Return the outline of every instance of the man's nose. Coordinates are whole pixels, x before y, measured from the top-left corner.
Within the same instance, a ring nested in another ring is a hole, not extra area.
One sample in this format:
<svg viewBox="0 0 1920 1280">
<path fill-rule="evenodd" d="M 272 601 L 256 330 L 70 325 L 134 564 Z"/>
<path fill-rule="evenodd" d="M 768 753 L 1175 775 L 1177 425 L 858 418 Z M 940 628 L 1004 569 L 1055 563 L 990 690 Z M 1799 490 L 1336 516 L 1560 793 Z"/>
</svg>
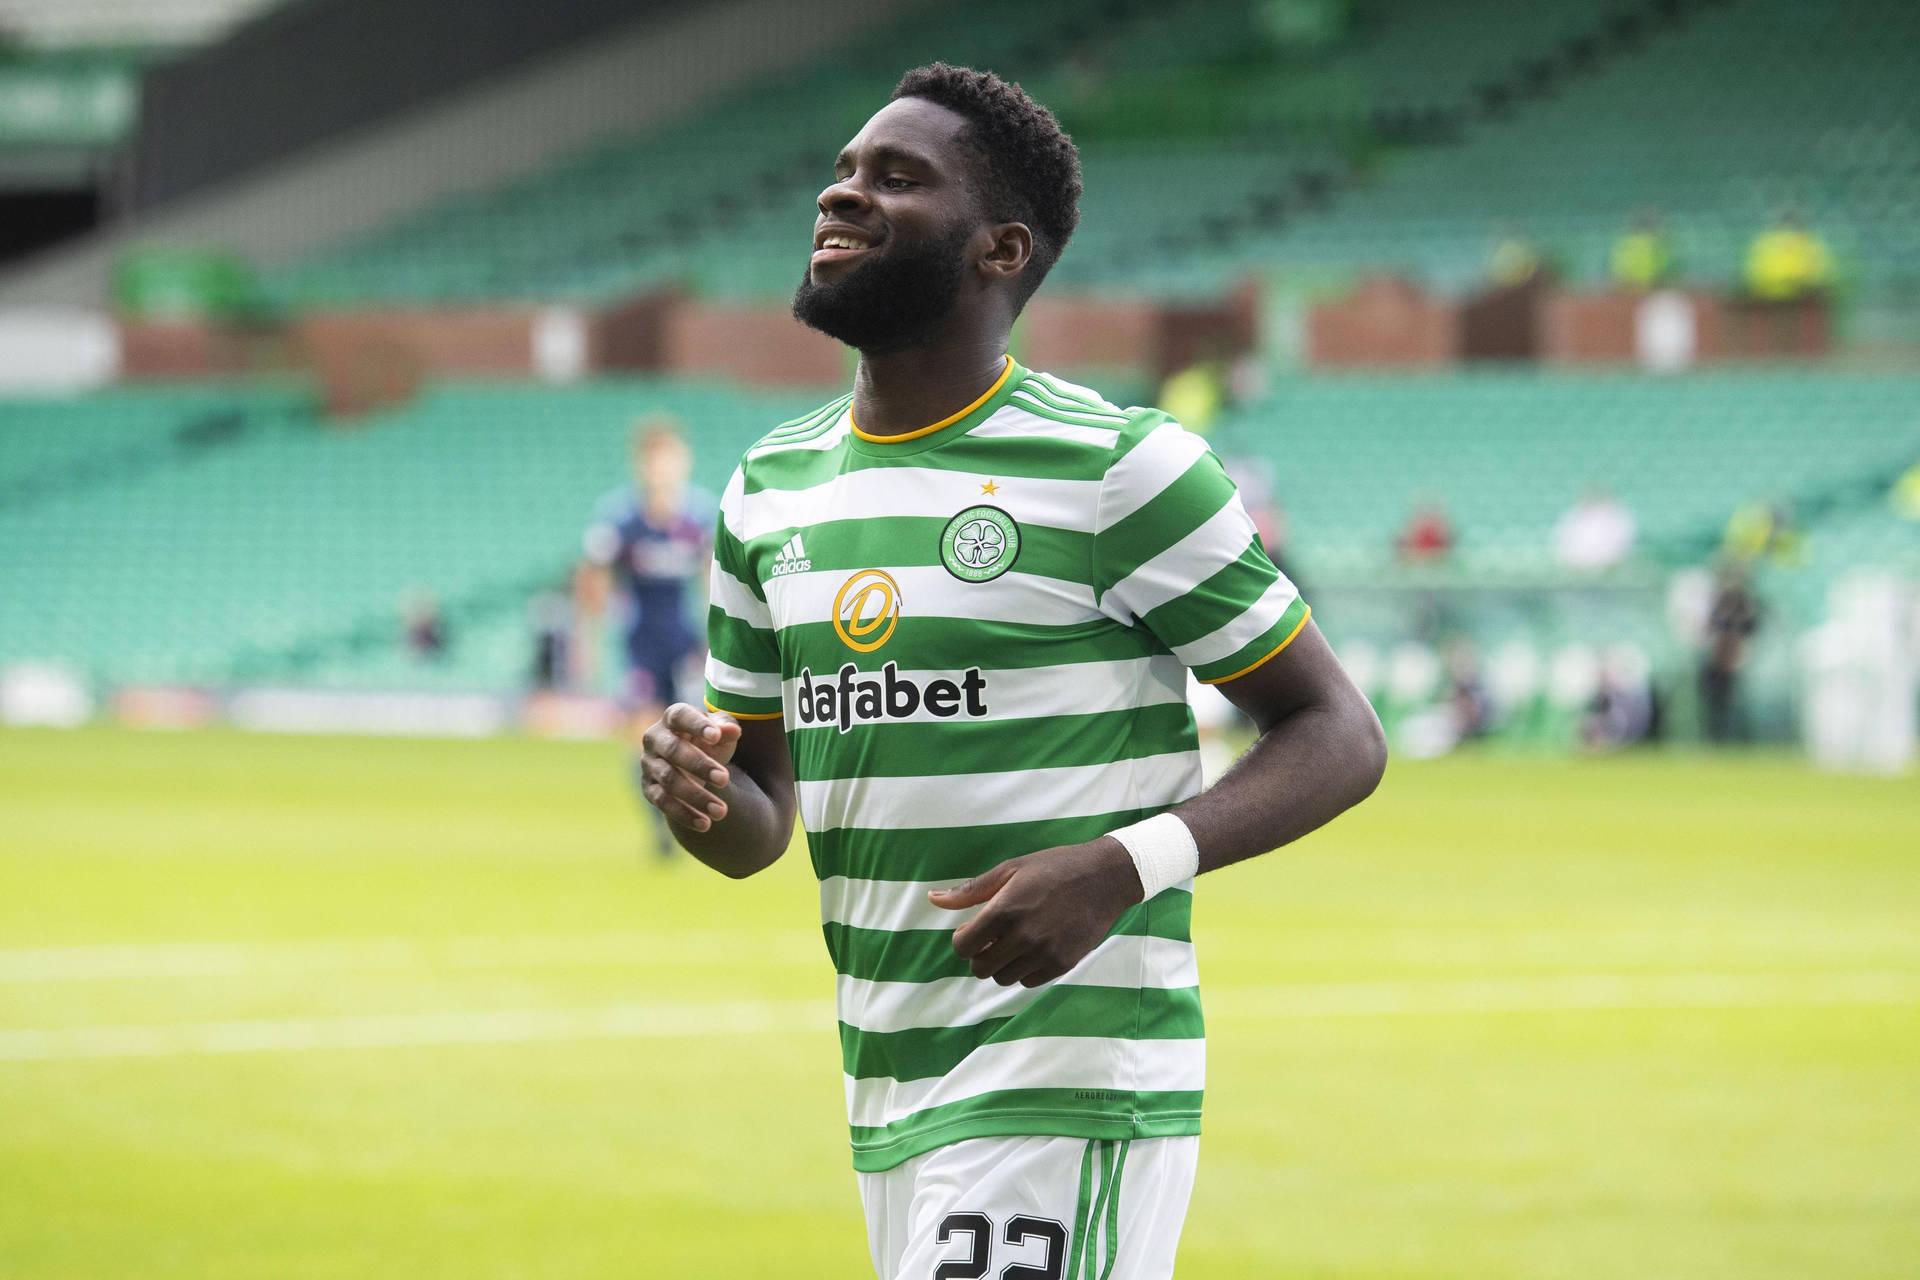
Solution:
<svg viewBox="0 0 1920 1280">
<path fill-rule="evenodd" d="M 850 178 L 835 181 L 823 190 L 818 197 L 817 206 L 823 215 L 861 210 L 867 207 L 869 202 L 863 190 Z"/>
</svg>

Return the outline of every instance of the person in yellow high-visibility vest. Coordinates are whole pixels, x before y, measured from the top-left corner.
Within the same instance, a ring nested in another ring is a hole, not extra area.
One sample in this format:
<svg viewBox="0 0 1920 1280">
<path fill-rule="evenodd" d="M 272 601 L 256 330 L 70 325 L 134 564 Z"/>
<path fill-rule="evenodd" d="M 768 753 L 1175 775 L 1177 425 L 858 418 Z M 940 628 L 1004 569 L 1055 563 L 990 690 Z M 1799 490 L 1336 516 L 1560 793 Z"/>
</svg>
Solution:
<svg viewBox="0 0 1920 1280">
<path fill-rule="evenodd" d="M 1828 289 L 1833 283 L 1833 258 L 1824 240 L 1807 227 L 1796 211 L 1784 211 L 1773 226 L 1756 235 L 1749 248 L 1744 271 L 1748 292 L 1759 300 L 1773 302 L 1793 301 Z"/>
<path fill-rule="evenodd" d="M 1499 228 L 1488 262 L 1488 276 L 1490 283 L 1499 288 L 1512 288 L 1532 283 L 1541 276 L 1546 264 L 1538 245 L 1526 234 L 1511 226 Z"/>
<path fill-rule="evenodd" d="M 1669 283 L 1676 272 L 1676 261 L 1658 213 L 1649 209 L 1636 213 L 1628 231 L 1613 244 L 1610 264 L 1611 274 L 1616 284 L 1628 290 L 1649 291 Z"/>
</svg>

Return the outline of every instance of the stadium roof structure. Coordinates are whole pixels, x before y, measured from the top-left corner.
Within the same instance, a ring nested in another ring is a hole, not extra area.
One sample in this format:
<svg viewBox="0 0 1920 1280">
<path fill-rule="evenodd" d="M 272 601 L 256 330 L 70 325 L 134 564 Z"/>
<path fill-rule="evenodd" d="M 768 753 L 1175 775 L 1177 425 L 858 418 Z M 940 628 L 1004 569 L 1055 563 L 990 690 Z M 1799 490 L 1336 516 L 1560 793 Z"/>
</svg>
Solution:
<svg viewBox="0 0 1920 1280">
<path fill-rule="evenodd" d="M 288 0 L 0 0 L 0 43 L 13 42 L 41 50 L 105 47 L 138 48 L 187 48 L 210 42 L 243 22 Z"/>
</svg>

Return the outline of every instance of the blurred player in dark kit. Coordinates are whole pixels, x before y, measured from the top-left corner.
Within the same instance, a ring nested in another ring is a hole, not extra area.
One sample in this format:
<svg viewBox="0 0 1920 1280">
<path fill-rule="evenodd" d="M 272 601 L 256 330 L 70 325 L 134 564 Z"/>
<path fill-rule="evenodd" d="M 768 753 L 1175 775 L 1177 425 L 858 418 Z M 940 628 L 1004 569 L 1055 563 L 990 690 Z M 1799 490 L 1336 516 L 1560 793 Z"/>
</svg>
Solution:
<svg viewBox="0 0 1920 1280">
<path fill-rule="evenodd" d="M 644 420 L 634 430 L 631 447 L 632 483 L 602 499 L 584 539 L 585 562 L 576 582 L 585 630 L 579 652 L 590 682 L 603 646 L 599 625 L 611 607 L 618 614 L 625 668 L 620 694 L 631 715 L 634 785 L 639 788 L 639 735 L 659 718 L 663 706 L 680 699 L 680 670 L 703 650 L 701 636 L 689 619 L 701 602 L 692 599 L 691 586 L 706 573 L 715 505 L 711 496 L 690 486 L 692 452 L 673 420 L 658 415 Z M 673 842 L 664 838 L 658 843 L 661 856 L 672 856 Z"/>
</svg>

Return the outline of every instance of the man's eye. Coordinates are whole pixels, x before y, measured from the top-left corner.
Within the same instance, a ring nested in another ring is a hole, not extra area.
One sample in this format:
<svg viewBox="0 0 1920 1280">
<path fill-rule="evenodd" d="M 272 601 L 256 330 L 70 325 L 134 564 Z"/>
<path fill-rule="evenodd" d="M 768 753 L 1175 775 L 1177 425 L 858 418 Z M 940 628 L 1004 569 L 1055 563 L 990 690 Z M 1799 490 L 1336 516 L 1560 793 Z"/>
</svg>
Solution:
<svg viewBox="0 0 1920 1280">
<path fill-rule="evenodd" d="M 900 189 L 917 185 L 912 180 L 898 177 L 890 177 L 884 180 L 883 184 L 889 188 Z"/>
</svg>

